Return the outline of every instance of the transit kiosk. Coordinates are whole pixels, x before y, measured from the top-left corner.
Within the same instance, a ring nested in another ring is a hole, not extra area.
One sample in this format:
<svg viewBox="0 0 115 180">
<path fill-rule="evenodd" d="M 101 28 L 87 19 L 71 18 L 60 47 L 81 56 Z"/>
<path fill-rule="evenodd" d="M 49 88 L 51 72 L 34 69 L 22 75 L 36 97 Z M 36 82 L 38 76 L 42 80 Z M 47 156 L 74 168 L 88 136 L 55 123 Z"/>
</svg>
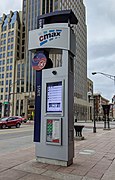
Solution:
<svg viewBox="0 0 115 180">
<path fill-rule="evenodd" d="M 74 25 L 78 23 L 77 18 L 71 10 L 64 10 L 41 15 L 38 19 L 39 25 L 38 23 L 39 28 L 29 32 L 29 49 L 33 54 L 32 65 L 36 72 L 36 87 L 35 108 L 34 131 L 35 152 L 37 161 L 45 163 L 67 166 L 73 163 L 74 151 L 74 95 L 74 58 L 76 50 L 76 40 L 72 24 Z M 61 58 L 60 66 L 56 67 L 53 57 L 55 57 L 55 61 L 60 61 L 57 59 L 59 54 Z M 52 53 L 52 59 L 49 57 Z"/>
</svg>

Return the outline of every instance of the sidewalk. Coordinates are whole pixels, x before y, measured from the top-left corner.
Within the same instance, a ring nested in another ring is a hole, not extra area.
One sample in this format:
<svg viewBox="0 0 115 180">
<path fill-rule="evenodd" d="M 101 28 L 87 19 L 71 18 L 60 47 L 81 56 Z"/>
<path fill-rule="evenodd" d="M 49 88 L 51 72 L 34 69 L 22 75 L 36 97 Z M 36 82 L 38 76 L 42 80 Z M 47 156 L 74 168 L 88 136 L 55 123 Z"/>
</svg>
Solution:
<svg viewBox="0 0 115 180">
<path fill-rule="evenodd" d="M 83 125 L 87 128 L 93 128 L 94 124 L 94 122 L 90 121 L 86 122 L 88 121 L 84 122 L 86 121 L 79 121 L 76 123 L 73 124 L 79 125 Z M 102 121 L 95 121 L 96 125 L 96 128 L 99 129 L 103 129 L 104 127 L 104 122 Z M 110 124 L 110 128 L 113 129 L 115 128 L 115 121 L 111 121 L 109 122 Z M 106 128 L 108 128 L 108 125 L 106 121 Z"/>
<path fill-rule="evenodd" d="M 115 180 L 115 129 L 108 130 L 104 130 L 101 128 L 97 128 L 97 133 L 92 133 L 92 130 L 90 125 L 90 128 L 84 128 L 83 133 L 84 138 L 85 136 L 85 140 L 77 141 L 75 139 L 75 153 L 74 162 L 71 166 L 67 167 L 63 167 L 54 165 L 50 165 L 36 162 L 34 154 L 34 145 L 31 147 L 27 149 L 22 149 L 21 151 L 8 154 L 8 155 L 3 156 L 0 160 L 0 180 L 57 180 L 111 180 Z"/>
</svg>

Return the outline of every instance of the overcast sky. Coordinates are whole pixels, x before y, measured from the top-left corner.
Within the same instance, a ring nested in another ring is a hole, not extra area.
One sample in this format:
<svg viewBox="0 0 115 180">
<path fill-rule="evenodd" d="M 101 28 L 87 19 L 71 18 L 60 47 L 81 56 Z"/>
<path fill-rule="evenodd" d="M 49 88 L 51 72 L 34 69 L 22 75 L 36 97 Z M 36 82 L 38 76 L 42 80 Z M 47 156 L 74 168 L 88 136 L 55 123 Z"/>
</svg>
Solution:
<svg viewBox="0 0 115 180">
<path fill-rule="evenodd" d="M 103 97 L 110 99 L 112 98 L 113 94 L 115 94 L 115 89 L 114 80 L 112 80 L 101 74 L 92 75 L 92 72 L 100 72 L 111 75 L 115 76 L 115 0 L 102 0 L 104 1 L 96 0 L 84 0 L 84 2 L 86 6 L 87 18 L 88 38 L 88 77 L 93 80 L 95 93 L 96 92 L 97 92 L 101 93 Z"/>
<path fill-rule="evenodd" d="M 4 0 L 0 2 L 0 15 L 1 17 L 3 13 L 7 14 L 11 11 L 10 10 L 14 11 L 23 9 L 22 8 L 22 0 Z"/>
<path fill-rule="evenodd" d="M 112 98 L 113 94 L 115 94 L 115 88 L 114 81 L 110 79 L 103 75 L 99 74 L 93 76 L 91 72 L 100 72 L 115 76 L 115 0 L 102 0 L 104 1 L 96 0 L 84 0 L 84 4 L 86 5 L 86 9 L 87 15 L 86 14 L 87 20 L 88 40 L 88 76 L 92 81 L 93 79 L 94 87 L 94 92 L 98 92 L 102 94 L 103 97 L 110 99 Z M 22 8 L 22 0 L 5 0 L 0 2 L 0 16 L 4 13 L 9 13 L 11 9 L 12 10 L 21 10 Z"/>
</svg>

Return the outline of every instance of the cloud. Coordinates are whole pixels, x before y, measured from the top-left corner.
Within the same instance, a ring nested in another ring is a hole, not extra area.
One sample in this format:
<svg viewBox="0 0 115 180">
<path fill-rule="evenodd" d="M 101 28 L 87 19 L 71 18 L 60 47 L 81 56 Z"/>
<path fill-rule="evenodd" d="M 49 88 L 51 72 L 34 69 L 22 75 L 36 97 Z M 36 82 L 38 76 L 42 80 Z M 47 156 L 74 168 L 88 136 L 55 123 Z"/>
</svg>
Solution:
<svg viewBox="0 0 115 180">
<path fill-rule="evenodd" d="M 3 13 L 8 14 L 9 14 L 10 10 L 14 11 L 18 10 L 16 11 L 22 10 L 22 0 L 5 0 L 1 2 L 0 3 L 0 16 L 4 15 L 3 14 Z"/>
<path fill-rule="evenodd" d="M 112 39 L 107 39 L 109 40 L 104 39 L 100 42 L 93 41 L 93 42 L 89 44 L 89 51 L 90 51 L 89 55 L 89 59 L 93 59 L 102 58 L 106 57 L 106 59 L 115 54 L 115 37 Z"/>
<path fill-rule="evenodd" d="M 97 72 L 102 72 L 106 74 L 115 75 L 115 9 L 115 0 L 108 0 L 104 1 L 96 0 L 91 1 L 89 0 L 84 0 L 85 6 L 86 4 L 87 19 L 88 39 L 88 57 L 87 55 L 88 63 L 88 76 L 92 81 L 93 79 L 94 87 L 94 91 L 98 91 L 102 92 L 102 95 L 110 99 L 111 99 L 113 94 L 115 94 L 115 90 L 114 81 L 112 83 L 112 80 L 102 75 L 97 74 L 99 75 L 92 76 L 92 72 L 96 71 Z"/>
</svg>

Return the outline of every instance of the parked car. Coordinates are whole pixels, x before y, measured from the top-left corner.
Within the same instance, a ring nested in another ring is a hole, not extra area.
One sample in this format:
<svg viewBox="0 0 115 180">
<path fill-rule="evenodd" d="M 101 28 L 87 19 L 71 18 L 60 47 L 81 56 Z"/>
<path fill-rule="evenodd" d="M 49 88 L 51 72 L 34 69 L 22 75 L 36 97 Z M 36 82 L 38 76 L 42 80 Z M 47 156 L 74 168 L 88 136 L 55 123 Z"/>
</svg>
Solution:
<svg viewBox="0 0 115 180">
<path fill-rule="evenodd" d="M 21 116 L 16 116 L 19 118 L 20 118 L 22 124 L 23 122 L 26 123 L 27 121 L 27 119 L 26 118 Z"/>
<path fill-rule="evenodd" d="M 0 128 L 5 129 L 6 127 L 11 128 L 12 126 L 16 126 L 16 128 L 19 128 L 21 124 L 20 118 L 15 116 L 10 116 L 12 117 L 6 117 L 0 118 Z"/>
</svg>

